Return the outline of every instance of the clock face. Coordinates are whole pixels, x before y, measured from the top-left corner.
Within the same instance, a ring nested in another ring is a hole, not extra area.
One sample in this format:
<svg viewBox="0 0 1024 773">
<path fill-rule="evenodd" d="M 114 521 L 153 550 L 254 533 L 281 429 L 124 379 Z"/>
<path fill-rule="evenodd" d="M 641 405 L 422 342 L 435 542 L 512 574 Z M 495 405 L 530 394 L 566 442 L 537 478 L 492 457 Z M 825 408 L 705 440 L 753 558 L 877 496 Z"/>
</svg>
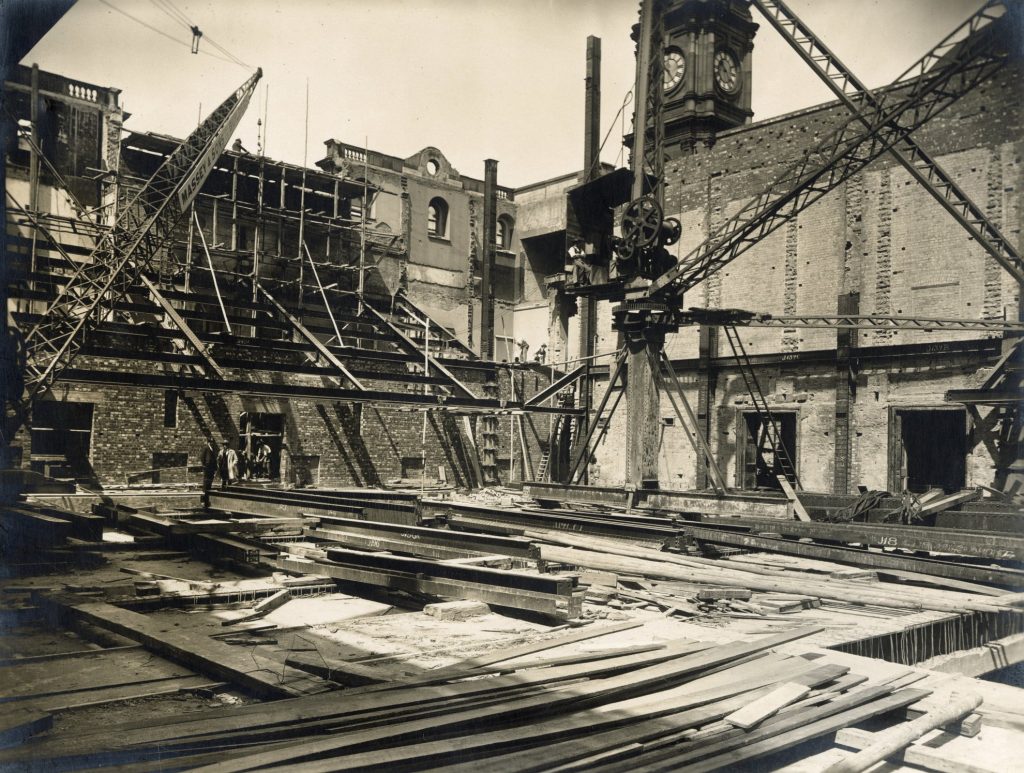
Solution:
<svg viewBox="0 0 1024 773">
<path fill-rule="evenodd" d="M 663 68 L 663 85 L 665 93 L 669 92 L 679 85 L 685 73 L 685 59 L 682 52 L 677 49 L 669 49 L 664 57 Z"/>
<path fill-rule="evenodd" d="M 728 94 L 735 94 L 740 89 L 740 76 L 738 63 L 735 58 L 730 52 L 723 50 L 716 53 L 714 60 L 714 75 L 718 87 Z"/>
</svg>

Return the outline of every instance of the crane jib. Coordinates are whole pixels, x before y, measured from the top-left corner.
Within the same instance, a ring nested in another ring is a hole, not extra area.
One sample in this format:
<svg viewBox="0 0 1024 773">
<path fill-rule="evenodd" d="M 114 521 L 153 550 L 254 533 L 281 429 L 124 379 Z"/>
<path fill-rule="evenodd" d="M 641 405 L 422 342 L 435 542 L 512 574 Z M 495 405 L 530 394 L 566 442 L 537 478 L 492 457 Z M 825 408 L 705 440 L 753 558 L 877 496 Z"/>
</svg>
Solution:
<svg viewBox="0 0 1024 773">
<path fill-rule="evenodd" d="M 184 211 L 190 205 L 220 156 L 224 151 L 231 136 L 237 127 L 248 105 L 252 90 L 248 90 L 235 104 L 227 117 L 196 162 L 183 179 L 178 189 L 177 195 L 179 208 Z"/>
</svg>

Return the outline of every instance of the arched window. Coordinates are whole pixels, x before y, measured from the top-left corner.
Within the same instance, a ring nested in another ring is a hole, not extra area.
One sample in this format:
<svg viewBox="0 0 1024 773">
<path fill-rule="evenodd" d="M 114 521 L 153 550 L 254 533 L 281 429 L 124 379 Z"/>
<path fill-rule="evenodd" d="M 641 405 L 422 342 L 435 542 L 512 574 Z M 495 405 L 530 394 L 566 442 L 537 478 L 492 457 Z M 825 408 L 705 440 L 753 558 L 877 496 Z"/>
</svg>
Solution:
<svg viewBox="0 0 1024 773">
<path fill-rule="evenodd" d="M 512 245 L 512 239 L 514 224 L 513 219 L 506 215 L 502 215 L 497 219 L 496 226 L 496 234 L 495 243 L 498 248 L 504 250 L 510 250 Z"/>
<path fill-rule="evenodd" d="M 428 234 L 437 237 L 447 237 L 448 215 L 448 205 L 442 198 L 435 198 L 430 201 L 428 208 Z"/>
</svg>

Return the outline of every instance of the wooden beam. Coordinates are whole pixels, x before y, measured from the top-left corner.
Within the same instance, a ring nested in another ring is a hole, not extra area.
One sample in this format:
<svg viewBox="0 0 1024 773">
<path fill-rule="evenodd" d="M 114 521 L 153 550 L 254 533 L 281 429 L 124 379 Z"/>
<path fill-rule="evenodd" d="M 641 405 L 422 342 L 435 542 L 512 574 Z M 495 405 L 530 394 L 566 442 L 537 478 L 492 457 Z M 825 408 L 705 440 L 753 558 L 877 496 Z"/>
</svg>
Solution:
<svg viewBox="0 0 1024 773">
<path fill-rule="evenodd" d="M 690 773 L 702 773 L 732 767 L 791 747 L 799 743 L 834 732 L 849 725 L 904 707 L 929 694 L 928 690 L 908 689 L 889 694 L 889 688 L 884 687 L 868 687 L 848 693 L 824 706 L 814 707 L 775 718 L 752 732 L 738 733 L 720 741 L 700 745 L 697 749 L 672 756 L 673 762 Z M 642 763 L 632 769 L 644 770 Z"/>
<path fill-rule="evenodd" d="M 269 698 L 293 697 L 328 691 L 334 688 L 331 684 L 296 670 L 281 666 L 271 661 L 273 667 L 261 669 L 251 653 L 211 639 L 207 636 L 190 635 L 186 632 L 166 630 L 163 625 L 143 615 L 105 603 L 98 602 L 65 607 L 72 617 L 114 632 L 141 643 L 152 651 L 215 678 L 230 682 L 260 697 Z"/>
<path fill-rule="evenodd" d="M 812 520 L 810 516 L 800 501 L 795 490 L 788 479 L 782 475 L 778 475 L 777 479 L 783 491 L 793 508 L 794 514 L 799 521 L 808 522 Z"/>
<path fill-rule="evenodd" d="M 530 399 L 523 403 L 524 407 L 541 404 L 546 400 L 571 384 L 587 372 L 587 366 L 585 365 L 577 368 L 535 394 Z"/>
<path fill-rule="evenodd" d="M 982 703 L 982 697 L 977 694 L 954 696 L 943 706 L 916 719 L 885 731 L 878 733 L 872 743 L 848 759 L 840 761 L 826 769 L 825 773 L 861 773 L 875 764 L 904 749 L 914 741 L 931 731 L 969 714 Z"/>
</svg>

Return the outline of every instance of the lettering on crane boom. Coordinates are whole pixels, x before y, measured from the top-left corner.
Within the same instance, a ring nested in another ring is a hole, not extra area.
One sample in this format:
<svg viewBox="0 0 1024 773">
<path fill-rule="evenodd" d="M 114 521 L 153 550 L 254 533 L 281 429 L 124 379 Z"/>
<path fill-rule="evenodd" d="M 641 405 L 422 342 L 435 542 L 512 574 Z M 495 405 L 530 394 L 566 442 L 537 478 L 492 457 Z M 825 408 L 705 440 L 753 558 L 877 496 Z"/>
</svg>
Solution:
<svg viewBox="0 0 1024 773">
<path fill-rule="evenodd" d="M 185 210 L 190 205 L 218 159 L 225 149 L 227 142 L 239 123 L 248 103 L 248 99 L 240 99 L 233 107 L 227 118 L 213 137 L 203 153 L 183 180 L 178 191 L 178 203 L 181 210 Z"/>
</svg>

